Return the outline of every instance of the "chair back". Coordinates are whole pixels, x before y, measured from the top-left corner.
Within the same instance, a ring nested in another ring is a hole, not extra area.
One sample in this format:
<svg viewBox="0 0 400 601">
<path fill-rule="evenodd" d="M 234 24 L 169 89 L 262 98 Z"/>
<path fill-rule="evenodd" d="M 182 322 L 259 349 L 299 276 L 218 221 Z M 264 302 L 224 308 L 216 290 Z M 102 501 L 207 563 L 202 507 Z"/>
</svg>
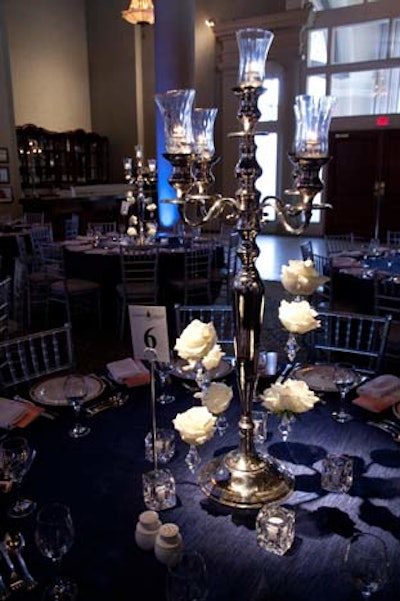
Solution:
<svg viewBox="0 0 400 601">
<path fill-rule="evenodd" d="M 74 239 L 78 236 L 79 232 L 79 215 L 73 213 L 70 217 L 65 220 L 65 233 L 64 231 L 65 240 L 70 240 Z"/>
<path fill-rule="evenodd" d="M 400 282 L 397 278 L 390 278 L 382 279 L 375 278 L 374 283 L 374 298 L 375 314 L 381 316 L 392 315 L 392 324 L 390 330 L 386 351 L 386 358 L 398 364 L 400 361 Z"/>
<path fill-rule="evenodd" d="M 123 294 L 125 302 L 135 304 L 157 304 L 158 294 L 158 271 L 159 255 L 158 248 L 155 247 L 147 250 L 139 249 L 131 249 L 123 251 L 120 255 L 121 265 L 121 277 Z"/>
<path fill-rule="evenodd" d="M 31 225 L 36 224 L 43 224 L 45 220 L 45 216 L 44 212 L 32 212 L 28 211 L 23 213 L 22 218 L 22 222 L 25 224 Z"/>
<path fill-rule="evenodd" d="M 389 246 L 400 246 L 400 231 L 387 230 L 387 236 L 386 241 Z"/>
<path fill-rule="evenodd" d="M 326 251 L 327 255 L 332 253 L 350 250 L 357 248 L 358 244 L 355 241 L 353 232 L 348 234 L 328 235 L 324 236 L 326 247 Z"/>
<path fill-rule="evenodd" d="M 385 354 L 391 323 L 391 315 L 384 317 L 351 313 L 330 311 L 319 311 L 317 318 L 320 322 L 320 327 L 308 333 L 306 337 L 306 343 L 308 350 L 308 359 L 312 362 L 328 362 L 347 361 L 353 364 L 360 372 L 370 375 L 376 375 L 382 372 Z"/>
<path fill-rule="evenodd" d="M 11 309 L 12 286 L 11 277 L 7 276 L 6 278 L 0 281 L 0 340 L 7 339 L 9 335 L 9 324 Z"/>
<path fill-rule="evenodd" d="M 175 304 L 176 337 L 179 337 L 182 332 L 191 321 L 198 319 L 204 323 L 213 322 L 221 348 L 229 358 L 234 356 L 234 317 L 232 305 L 187 305 Z"/>
<path fill-rule="evenodd" d="M 116 221 L 108 221 L 106 222 L 88 222 L 87 226 L 87 230 L 88 234 L 96 233 L 102 235 L 112 232 L 117 232 L 117 226 Z"/>
<path fill-rule="evenodd" d="M 313 254 L 313 260 L 314 268 L 320 276 L 324 276 L 330 278 L 326 283 L 317 288 L 317 289 L 311 298 L 311 304 L 319 309 L 323 309 L 330 310 L 332 307 L 333 296 L 332 291 L 332 267 L 330 258 L 323 255 Z"/>
<path fill-rule="evenodd" d="M 45 244 L 52 243 L 54 240 L 52 224 L 50 223 L 45 223 L 40 225 L 32 225 L 30 232 L 31 242 L 33 258 L 33 264 L 32 266 L 33 270 L 37 270 L 41 268 L 41 262 L 42 258 L 40 245 Z"/>
<path fill-rule="evenodd" d="M 28 274 L 28 268 L 25 262 L 18 257 L 15 257 L 14 261 L 13 280 L 12 303 L 12 317 L 20 334 L 24 332 L 29 322 L 30 316 Z"/>
<path fill-rule="evenodd" d="M 183 294 L 183 304 L 192 304 L 200 301 L 211 303 L 212 260 L 213 258 L 213 245 L 209 244 L 197 248 L 193 248 L 185 250 L 184 261 Z"/>
<path fill-rule="evenodd" d="M 300 250 L 303 261 L 308 260 L 313 260 L 314 256 L 312 240 L 308 240 L 300 245 Z"/>
<path fill-rule="evenodd" d="M 57 372 L 68 371 L 75 369 L 75 360 L 72 339 L 71 325 L 67 323 L 60 327 L 37 332 L 0 342 L 0 388 L 4 390 L 26 383 L 30 382 Z"/>
<path fill-rule="evenodd" d="M 232 303 L 232 283 L 237 270 L 239 260 L 237 256 L 237 250 L 240 239 L 238 231 L 230 231 L 226 238 L 223 239 L 224 261 L 224 265 L 220 272 L 221 285 L 219 295 L 225 303 L 230 304 Z"/>
</svg>

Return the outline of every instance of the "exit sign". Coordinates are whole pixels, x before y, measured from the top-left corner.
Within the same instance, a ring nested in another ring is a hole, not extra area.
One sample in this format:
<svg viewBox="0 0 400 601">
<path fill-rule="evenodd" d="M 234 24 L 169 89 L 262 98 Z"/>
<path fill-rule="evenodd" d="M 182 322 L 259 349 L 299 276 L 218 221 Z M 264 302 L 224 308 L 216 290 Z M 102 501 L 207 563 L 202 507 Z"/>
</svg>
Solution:
<svg viewBox="0 0 400 601">
<path fill-rule="evenodd" d="M 376 119 L 376 126 L 379 127 L 384 127 L 389 125 L 389 120 L 388 116 L 378 116 Z"/>
</svg>

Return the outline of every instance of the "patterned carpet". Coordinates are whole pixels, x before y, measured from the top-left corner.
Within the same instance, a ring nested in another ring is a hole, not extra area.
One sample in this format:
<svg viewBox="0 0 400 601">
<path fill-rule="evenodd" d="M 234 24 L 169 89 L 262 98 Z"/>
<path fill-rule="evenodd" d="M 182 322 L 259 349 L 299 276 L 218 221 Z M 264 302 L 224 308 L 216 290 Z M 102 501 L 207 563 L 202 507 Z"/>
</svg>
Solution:
<svg viewBox="0 0 400 601">
<path fill-rule="evenodd" d="M 77 320 L 73 325 L 75 348 L 79 369 L 87 373 L 101 369 L 109 362 L 133 355 L 129 335 L 121 342 L 116 328 L 110 325 L 106 326 L 100 331 L 91 320 Z M 287 333 L 282 327 L 278 318 L 278 310 L 281 299 L 289 297 L 283 288 L 280 282 L 272 281 L 265 281 L 265 315 L 261 338 L 261 348 L 270 351 L 275 351 L 279 353 L 279 361 L 284 361 L 286 357 L 284 347 L 287 337 Z M 171 345 L 175 342 L 171 340 Z"/>
</svg>

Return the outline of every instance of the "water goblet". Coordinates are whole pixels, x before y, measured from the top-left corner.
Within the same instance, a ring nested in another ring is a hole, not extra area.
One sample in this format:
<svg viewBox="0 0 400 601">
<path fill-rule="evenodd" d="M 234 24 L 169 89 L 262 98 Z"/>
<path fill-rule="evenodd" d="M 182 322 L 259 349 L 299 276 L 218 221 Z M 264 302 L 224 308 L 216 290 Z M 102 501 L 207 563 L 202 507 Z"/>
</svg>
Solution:
<svg viewBox="0 0 400 601">
<path fill-rule="evenodd" d="M 16 492 L 16 498 L 14 502 L 8 510 L 9 517 L 16 518 L 26 517 L 36 510 L 36 503 L 32 500 L 21 495 L 21 487 L 23 478 L 29 470 L 35 457 L 36 453 L 30 446 L 26 438 L 19 436 L 15 436 L 5 439 L 1 444 L 1 465 L 4 477 L 12 482 Z"/>
<path fill-rule="evenodd" d="M 156 371 L 158 375 L 160 387 L 160 392 L 156 400 L 159 403 L 165 405 L 173 402 L 176 400 L 174 395 L 168 393 L 167 388 L 169 381 L 170 375 L 172 371 L 173 367 L 171 363 L 167 362 L 163 362 L 157 361 L 155 364 Z"/>
<path fill-rule="evenodd" d="M 349 541 L 346 547 L 345 556 L 345 565 L 352 580 L 356 587 L 361 593 L 363 599 L 370 599 L 373 594 L 382 588 L 388 579 L 388 573 L 389 563 L 386 545 L 382 539 L 374 534 L 362 532 L 357 532 Z"/>
<path fill-rule="evenodd" d="M 81 409 L 88 392 L 86 379 L 84 375 L 78 374 L 69 374 L 64 381 L 64 395 L 68 402 L 74 408 L 75 423 L 68 433 L 71 438 L 79 438 L 85 436 L 90 433 L 90 429 L 88 426 L 81 423 Z"/>
<path fill-rule="evenodd" d="M 44 592 L 43 601 L 75 601 L 77 594 L 77 586 L 72 580 L 64 578 L 61 574 L 61 565 L 64 555 L 69 551 L 73 544 L 75 535 L 73 521 L 69 507 L 60 503 L 50 503 L 39 510 L 37 517 L 35 531 L 34 535 L 36 546 L 43 556 L 51 560 L 55 567 L 56 573 L 55 577 L 52 582 L 48 585 Z"/>
<path fill-rule="evenodd" d="M 338 411 L 333 411 L 331 415 L 333 419 L 340 423 L 344 423 L 354 418 L 346 411 L 346 397 L 351 388 L 356 385 L 359 379 L 358 375 L 353 365 L 349 363 L 340 362 L 335 364 L 333 375 L 333 381 L 340 394 L 340 406 Z"/>
<path fill-rule="evenodd" d="M 197 552 L 183 551 L 181 558 L 177 565 L 168 568 L 166 582 L 166 597 L 167 601 L 204 601 L 208 595 L 208 581 L 207 568 L 203 556 Z"/>
</svg>

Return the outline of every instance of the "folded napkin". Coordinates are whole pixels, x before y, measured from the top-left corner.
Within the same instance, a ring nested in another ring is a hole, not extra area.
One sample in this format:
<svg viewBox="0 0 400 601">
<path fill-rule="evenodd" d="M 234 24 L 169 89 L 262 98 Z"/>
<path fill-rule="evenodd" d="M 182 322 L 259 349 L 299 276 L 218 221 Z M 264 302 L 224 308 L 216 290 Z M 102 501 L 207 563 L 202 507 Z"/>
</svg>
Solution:
<svg viewBox="0 0 400 601">
<path fill-rule="evenodd" d="M 13 428 L 26 412 L 26 405 L 9 399 L 4 398 L 0 398 L 0 427 L 5 429 L 9 429 Z"/>
<path fill-rule="evenodd" d="M 389 374 L 385 374 L 372 379 L 358 387 L 357 390 L 359 397 L 353 400 L 353 403 L 373 412 L 377 413 L 385 410 L 397 403 L 400 402 L 400 378 Z"/>
<path fill-rule="evenodd" d="M 146 384 L 150 382 L 150 373 L 149 371 L 140 360 L 135 360 L 131 358 L 126 358 L 121 360 L 108 363 L 106 366 L 111 376 L 116 382 L 125 384 L 130 387 L 138 386 Z"/>
</svg>

